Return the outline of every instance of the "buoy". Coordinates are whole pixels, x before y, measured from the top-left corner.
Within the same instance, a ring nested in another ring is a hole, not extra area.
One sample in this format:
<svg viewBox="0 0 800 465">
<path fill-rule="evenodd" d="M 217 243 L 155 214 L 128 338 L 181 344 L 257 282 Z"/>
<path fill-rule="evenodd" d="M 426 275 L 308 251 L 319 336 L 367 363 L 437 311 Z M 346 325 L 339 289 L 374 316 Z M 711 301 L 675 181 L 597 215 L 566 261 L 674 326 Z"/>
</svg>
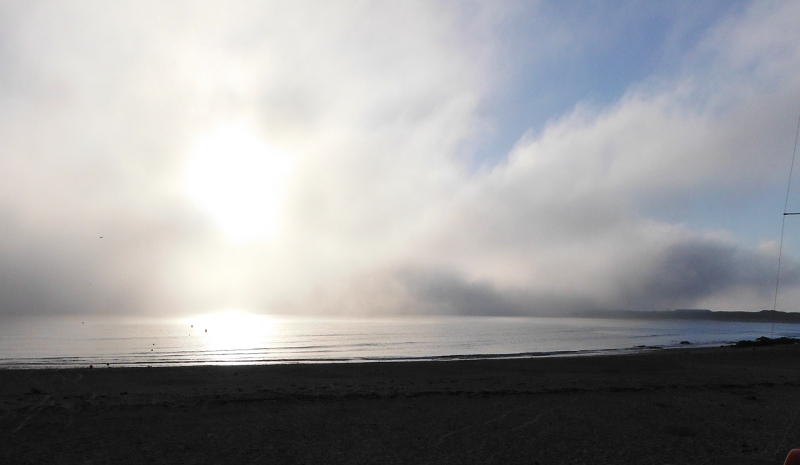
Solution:
<svg viewBox="0 0 800 465">
<path fill-rule="evenodd" d="M 800 465 L 800 449 L 792 449 L 788 454 L 785 460 L 784 465 Z"/>
</svg>

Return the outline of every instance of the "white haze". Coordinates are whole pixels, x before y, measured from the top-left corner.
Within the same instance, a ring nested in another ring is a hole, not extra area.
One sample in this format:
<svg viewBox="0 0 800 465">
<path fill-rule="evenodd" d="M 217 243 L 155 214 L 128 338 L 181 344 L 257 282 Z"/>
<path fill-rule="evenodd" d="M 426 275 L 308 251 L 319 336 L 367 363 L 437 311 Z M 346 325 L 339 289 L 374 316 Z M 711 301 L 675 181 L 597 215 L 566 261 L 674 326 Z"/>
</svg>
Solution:
<svg viewBox="0 0 800 465">
<path fill-rule="evenodd" d="M 504 53 L 505 35 L 519 4 L 449 2 L 1 2 L 0 7 L 0 314 L 99 312 L 172 314 L 237 308 L 265 313 L 388 314 L 556 314 L 588 309 L 653 309 L 696 307 L 724 310 L 758 310 L 772 307 L 781 210 L 800 103 L 800 3 L 756 2 L 724 17 L 706 31 L 672 69 L 629 84 L 625 94 L 608 105 L 583 102 L 520 135 L 513 150 L 476 161 L 476 152 L 504 123 L 481 109 L 519 77 L 514 57 Z M 271 236 L 236 242 L 182 190 L 182 178 L 192 145 L 222 125 L 244 121 L 256 129 L 259 137 L 294 160 L 278 227 Z M 800 230 L 788 221 L 779 310 L 798 310 L 800 270 L 791 240 Z M 542 28 L 542 54 L 580 39 L 563 30 L 546 30 L 547 14 L 533 9 L 530 25 Z M 752 210 L 766 210 L 772 223 L 753 225 Z"/>
</svg>

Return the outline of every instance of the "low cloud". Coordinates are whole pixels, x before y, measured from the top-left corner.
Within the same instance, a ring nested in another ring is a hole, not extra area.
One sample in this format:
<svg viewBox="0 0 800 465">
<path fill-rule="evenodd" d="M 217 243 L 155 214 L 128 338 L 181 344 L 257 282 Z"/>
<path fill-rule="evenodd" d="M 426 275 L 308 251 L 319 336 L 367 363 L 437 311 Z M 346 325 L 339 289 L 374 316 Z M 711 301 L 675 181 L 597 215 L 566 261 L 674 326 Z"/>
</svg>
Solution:
<svg viewBox="0 0 800 465">
<path fill-rule="evenodd" d="M 569 274 L 579 266 L 572 264 L 552 267 L 557 282 L 542 285 L 537 278 L 528 283 L 510 284 L 487 278 L 470 278 L 454 269 L 449 270 L 408 266 L 377 270 L 352 275 L 349 279 L 318 289 L 313 299 L 304 301 L 298 308 L 311 309 L 318 312 L 357 315 L 441 314 L 476 315 L 528 315 L 553 316 L 578 314 L 590 311 L 619 310 L 659 310 L 696 307 L 705 303 L 715 303 L 718 310 L 758 309 L 771 308 L 776 276 L 776 258 L 772 251 L 759 252 L 744 248 L 721 238 L 686 236 L 661 245 L 655 250 L 641 251 L 625 263 L 617 262 L 593 275 L 579 272 Z M 787 289 L 800 285 L 800 267 L 794 260 L 783 258 L 781 282 Z M 298 307 L 287 307 L 296 312 Z"/>
</svg>

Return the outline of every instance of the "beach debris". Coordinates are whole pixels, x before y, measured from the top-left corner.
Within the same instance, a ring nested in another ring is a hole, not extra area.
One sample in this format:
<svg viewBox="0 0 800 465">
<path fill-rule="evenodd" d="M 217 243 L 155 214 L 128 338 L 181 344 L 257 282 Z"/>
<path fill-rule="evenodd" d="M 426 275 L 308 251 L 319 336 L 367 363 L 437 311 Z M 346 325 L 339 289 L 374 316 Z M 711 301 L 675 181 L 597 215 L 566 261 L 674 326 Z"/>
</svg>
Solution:
<svg viewBox="0 0 800 465">
<path fill-rule="evenodd" d="M 684 340 L 679 342 L 681 343 L 679 344 L 684 345 L 691 345 L 691 342 L 686 340 Z"/>
</svg>

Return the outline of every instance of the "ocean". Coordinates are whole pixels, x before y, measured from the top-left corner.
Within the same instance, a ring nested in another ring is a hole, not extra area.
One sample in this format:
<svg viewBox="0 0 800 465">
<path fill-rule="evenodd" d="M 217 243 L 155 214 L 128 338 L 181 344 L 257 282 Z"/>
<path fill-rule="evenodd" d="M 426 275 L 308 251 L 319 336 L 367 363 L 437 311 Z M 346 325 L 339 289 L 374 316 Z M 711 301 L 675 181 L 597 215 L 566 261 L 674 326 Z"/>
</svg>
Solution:
<svg viewBox="0 0 800 465">
<path fill-rule="evenodd" d="M 800 337 L 800 325 L 676 320 L 660 321 L 583 318 L 497 317 L 311 318 L 224 313 L 212 315 L 168 319 L 85 316 L 35 317 L 6 317 L 0 320 L 0 367 L 6 368 L 198 365 L 429 360 L 455 358 L 551 356 L 676 348 L 687 340 L 694 346 L 713 346 L 763 336 Z"/>
</svg>

